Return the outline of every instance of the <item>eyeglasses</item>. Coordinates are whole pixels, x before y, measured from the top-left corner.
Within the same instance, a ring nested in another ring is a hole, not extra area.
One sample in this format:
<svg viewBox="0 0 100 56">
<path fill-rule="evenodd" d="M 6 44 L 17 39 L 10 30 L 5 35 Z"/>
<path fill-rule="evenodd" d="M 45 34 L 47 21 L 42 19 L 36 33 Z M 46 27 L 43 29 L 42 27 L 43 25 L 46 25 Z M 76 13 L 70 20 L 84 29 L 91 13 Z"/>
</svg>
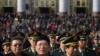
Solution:
<svg viewBox="0 0 100 56">
<path fill-rule="evenodd" d="M 17 46 L 21 47 L 19 46 L 22 46 L 22 44 L 13 44 L 15 45 L 11 45 L 16 47 Z"/>
</svg>

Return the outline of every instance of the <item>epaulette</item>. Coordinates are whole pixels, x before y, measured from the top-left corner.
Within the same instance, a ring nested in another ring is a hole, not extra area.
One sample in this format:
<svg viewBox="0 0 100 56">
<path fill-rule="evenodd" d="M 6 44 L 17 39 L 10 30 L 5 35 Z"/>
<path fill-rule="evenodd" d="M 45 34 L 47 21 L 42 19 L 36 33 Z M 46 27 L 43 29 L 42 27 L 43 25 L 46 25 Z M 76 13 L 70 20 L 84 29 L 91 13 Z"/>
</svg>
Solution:
<svg viewBox="0 0 100 56">
<path fill-rule="evenodd" d="M 92 51 L 94 50 L 90 48 L 86 48 L 86 50 L 87 52 Z"/>
<path fill-rule="evenodd" d="M 27 48 L 23 49 L 23 51 L 28 51 L 29 49 L 30 48 Z"/>
<path fill-rule="evenodd" d="M 51 51 L 54 52 L 59 51 L 59 48 L 56 49 Z"/>
</svg>

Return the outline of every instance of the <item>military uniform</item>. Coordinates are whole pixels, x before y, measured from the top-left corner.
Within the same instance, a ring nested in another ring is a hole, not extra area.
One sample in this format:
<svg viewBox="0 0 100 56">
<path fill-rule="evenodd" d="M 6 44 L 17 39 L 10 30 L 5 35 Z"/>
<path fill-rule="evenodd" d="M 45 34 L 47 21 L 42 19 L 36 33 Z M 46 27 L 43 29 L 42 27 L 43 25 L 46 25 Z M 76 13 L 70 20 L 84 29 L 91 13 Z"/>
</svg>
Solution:
<svg viewBox="0 0 100 56">
<path fill-rule="evenodd" d="M 94 43 L 92 46 L 92 48 L 95 52 L 96 50 L 97 55 L 100 56 L 99 52 L 100 53 L 99 51 L 100 49 L 100 44 L 98 43 Z M 99 36 L 95 36 L 93 39 L 93 40 L 98 41 L 99 41 Z"/>
<path fill-rule="evenodd" d="M 35 56 L 36 54 L 35 50 L 32 51 L 31 47 L 29 47 L 25 49 L 22 51 L 30 55 L 31 56 Z"/>
<path fill-rule="evenodd" d="M 2 48 L 3 47 L 5 46 L 10 47 L 10 43 L 10 39 L 5 39 L 2 44 Z M 11 52 L 9 47 L 9 51 L 7 52 L 3 51 L 1 52 L 2 56 L 6 56 L 7 54 Z"/>
<path fill-rule="evenodd" d="M 62 48 L 58 48 L 52 52 L 52 55 L 55 56 L 64 56 L 65 54 L 65 52 L 60 49 Z"/>
<path fill-rule="evenodd" d="M 55 30 L 51 30 L 48 35 L 50 41 L 50 47 L 51 47 L 50 53 L 51 53 L 57 49 L 58 47 L 59 49 L 59 45 L 57 44 L 56 44 L 55 40 L 56 42 L 56 31 Z M 55 41 L 51 41 L 53 39 Z M 51 43 L 51 42 L 55 42 L 53 43 Z"/>
<path fill-rule="evenodd" d="M 74 35 L 82 36 L 81 35 L 88 37 L 86 38 L 87 40 L 87 47 L 91 49 L 92 49 L 92 39 L 93 38 L 89 37 L 89 35 L 91 32 L 91 28 L 84 26 L 83 26 L 81 30 L 82 31 L 80 31 Z"/>
<path fill-rule="evenodd" d="M 80 44 L 82 43 L 86 44 L 87 42 L 87 36 L 80 32 L 79 34 L 78 32 L 79 36 L 78 34 L 79 38 L 78 43 L 79 41 L 78 46 L 76 53 L 77 56 L 97 56 L 95 51 L 93 51 L 90 47 L 89 49 L 88 45 L 85 45 L 81 47 Z M 85 32 L 83 33 L 88 33 L 86 32 Z"/>
<path fill-rule="evenodd" d="M 24 52 L 31 56 L 36 56 L 36 53 L 35 48 L 31 48 L 31 45 L 30 47 L 23 49 L 23 53 Z M 42 35 L 40 32 L 35 32 L 34 30 L 34 32 L 29 34 L 29 39 L 34 40 L 34 41 L 38 39 L 38 37 Z M 32 45 L 32 47 L 33 47 L 33 46 Z M 33 49 L 33 50 L 32 51 L 32 49 Z"/>
<path fill-rule="evenodd" d="M 93 50 L 97 51 L 98 50 L 100 49 L 100 44 L 96 45 L 97 44 L 93 44 L 92 48 L 93 46 Z"/>
<path fill-rule="evenodd" d="M 60 47 L 53 51 L 52 50 L 52 55 L 57 56 L 64 56 L 65 54 L 65 52 L 64 47 L 62 51 L 61 47 L 62 49 L 61 45 Z M 67 32 L 63 32 L 65 33 L 61 34 L 57 40 L 58 41 L 62 42 L 66 40 L 65 39 L 69 37 L 70 36 L 71 36 L 73 35 Z M 64 45 L 63 42 L 62 44 Z"/>
<path fill-rule="evenodd" d="M 62 56 L 78 56 L 76 55 L 76 51 L 75 50 L 77 49 L 77 42 L 79 40 L 79 37 L 78 36 L 70 36 L 70 37 L 66 38 L 66 40 L 63 42 L 66 48 L 65 48 L 65 55 Z M 70 48 L 72 48 L 71 50 Z M 70 49 L 70 50 L 69 50 Z M 67 51 L 66 51 L 67 50 Z"/>
<path fill-rule="evenodd" d="M 29 55 L 23 52 L 19 55 L 22 56 L 29 56 Z M 14 53 L 10 52 L 12 53 L 10 53 L 5 56 L 15 56 Z"/>
<path fill-rule="evenodd" d="M 6 54 L 5 52 L 1 52 L 1 55 L 0 56 L 3 55 L 1 56 L 5 56 L 10 53 L 10 52 Z"/>
<path fill-rule="evenodd" d="M 59 49 L 59 45 L 58 44 L 54 44 L 51 48 L 50 52 L 52 52 L 56 50 L 58 47 Z"/>
<path fill-rule="evenodd" d="M 49 54 L 48 54 L 48 56 L 54 56 Z M 35 56 L 40 56 L 38 54 Z"/>
<path fill-rule="evenodd" d="M 97 56 L 95 51 L 92 50 L 88 48 L 84 48 L 86 49 L 80 51 L 78 50 L 77 49 L 76 55 L 79 56 Z"/>
</svg>

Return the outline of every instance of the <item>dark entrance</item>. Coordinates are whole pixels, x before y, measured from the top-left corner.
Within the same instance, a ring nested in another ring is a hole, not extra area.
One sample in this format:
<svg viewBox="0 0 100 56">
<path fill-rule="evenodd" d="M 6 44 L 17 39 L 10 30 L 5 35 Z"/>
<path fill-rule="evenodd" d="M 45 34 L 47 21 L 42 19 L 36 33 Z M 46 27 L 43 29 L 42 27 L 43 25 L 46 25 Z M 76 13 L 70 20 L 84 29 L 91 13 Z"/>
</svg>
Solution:
<svg viewBox="0 0 100 56">
<path fill-rule="evenodd" d="M 50 11 L 49 7 L 40 7 L 39 10 L 40 8 L 40 13 L 49 13 L 49 9 Z"/>
<path fill-rule="evenodd" d="M 86 13 L 86 7 L 76 7 L 76 13 L 81 14 L 79 13 L 84 13 L 82 14 Z"/>
<path fill-rule="evenodd" d="M 8 12 L 12 13 L 13 11 L 13 7 L 3 7 L 3 12 Z"/>
</svg>

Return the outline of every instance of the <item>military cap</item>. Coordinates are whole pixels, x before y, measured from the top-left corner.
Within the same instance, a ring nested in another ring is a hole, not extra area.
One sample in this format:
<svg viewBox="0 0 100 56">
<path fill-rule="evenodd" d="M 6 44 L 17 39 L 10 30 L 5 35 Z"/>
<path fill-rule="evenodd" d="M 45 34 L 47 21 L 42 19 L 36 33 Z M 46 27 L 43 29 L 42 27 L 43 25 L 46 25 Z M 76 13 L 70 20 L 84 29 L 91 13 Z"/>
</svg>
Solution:
<svg viewBox="0 0 100 56">
<path fill-rule="evenodd" d="M 87 36 L 83 35 L 78 35 L 80 41 L 82 39 L 87 39 Z"/>
<path fill-rule="evenodd" d="M 63 43 L 64 44 L 66 45 L 64 46 L 76 46 L 79 39 L 79 37 L 77 36 L 71 36 L 67 38 L 66 38 Z"/>
<path fill-rule="evenodd" d="M 10 45 L 10 39 L 5 39 L 2 44 L 3 46 L 6 45 Z"/>
<path fill-rule="evenodd" d="M 39 37 L 43 35 L 42 33 L 35 31 L 29 34 L 29 38 L 33 39 L 37 39 Z"/>
<path fill-rule="evenodd" d="M 50 30 L 48 33 L 48 37 L 54 38 L 56 35 L 57 31 L 55 30 Z"/>
<path fill-rule="evenodd" d="M 58 41 L 60 41 L 61 39 L 61 41 L 69 37 L 70 36 L 71 36 L 73 35 L 68 32 L 63 32 L 65 33 L 61 34 L 57 40 Z"/>
<path fill-rule="evenodd" d="M 99 40 L 99 36 L 96 36 L 92 39 Z"/>
<path fill-rule="evenodd" d="M 81 32 L 80 30 L 77 34 L 76 32 L 76 35 L 82 34 L 83 35 L 89 35 L 91 31 L 91 28 L 84 26 L 83 26 Z"/>
</svg>

